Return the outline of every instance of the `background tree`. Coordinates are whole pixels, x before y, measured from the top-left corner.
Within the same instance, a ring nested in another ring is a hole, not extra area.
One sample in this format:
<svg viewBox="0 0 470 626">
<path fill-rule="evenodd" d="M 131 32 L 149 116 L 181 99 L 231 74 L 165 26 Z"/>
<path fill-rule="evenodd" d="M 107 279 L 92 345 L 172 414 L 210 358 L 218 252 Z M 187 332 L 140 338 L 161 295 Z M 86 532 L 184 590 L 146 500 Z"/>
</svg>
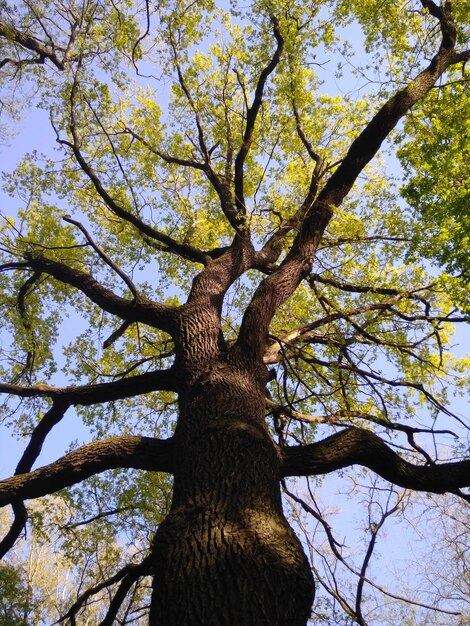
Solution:
<svg viewBox="0 0 470 626">
<path fill-rule="evenodd" d="M 0 623 L 3 626 L 26 626 L 25 616 L 28 612 L 29 606 L 27 594 L 27 590 L 16 569 L 12 565 L 2 565 L 0 567 L 0 589 L 1 593 L 0 608 Z"/>
<path fill-rule="evenodd" d="M 467 3 L 410 2 L 404 8 L 370 0 L 319 4 L 259 1 L 245 7 L 174 1 L 135 6 L 129 1 L 2 4 L 0 65 L 7 87 L 33 90 L 40 108 L 48 112 L 59 151 L 55 158 L 31 152 L 5 180 L 5 189 L 24 205 L 3 215 L 1 304 L 5 335 L 1 366 L 5 424 L 30 439 L 12 477 L 0 482 L 0 505 L 12 505 L 14 519 L 0 546 L 3 555 L 13 547 L 28 520 L 25 502 L 88 481 L 62 496 L 92 524 L 105 524 L 115 540 L 135 545 L 124 565 L 114 553 L 103 566 L 80 568 L 91 588 L 71 598 L 62 620 L 80 621 L 98 594 L 109 594 L 101 625 L 146 618 L 150 624 L 305 624 L 311 613 L 314 584 L 310 565 L 282 510 L 281 491 L 293 492 L 288 478 L 318 476 L 360 464 L 394 486 L 384 489 L 376 477 L 367 488 L 367 545 L 359 567 L 349 563 L 313 493 L 311 478 L 291 497 L 318 584 L 332 600 L 314 607 L 314 622 L 332 622 L 339 606 L 346 622 L 378 623 L 377 593 L 388 592 L 367 576 L 379 531 L 408 498 L 402 489 L 453 494 L 467 503 L 470 480 L 466 421 L 452 409 L 450 391 L 465 392 L 467 360 L 450 354 L 452 325 L 464 322 L 466 258 L 459 249 L 465 238 L 439 235 L 446 206 L 463 225 L 458 152 L 444 148 L 452 193 L 435 175 L 422 180 L 420 156 L 433 153 L 447 136 L 438 124 L 465 105 L 462 72 L 468 58 Z M 87 425 L 94 441 L 70 449 L 51 464 L 33 470 L 46 438 L 62 419 Z M 436 233 L 425 253 L 440 256 L 459 275 L 431 275 L 412 251 L 422 250 L 419 235 L 433 227 Z M 385 163 L 392 136 L 409 174 L 404 205 Z M 61 543 L 61 550 L 96 553 L 92 525 L 83 542 L 78 535 Z M 365 85 L 356 92 L 333 94 L 333 81 L 353 72 Z M 443 611 L 457 624 L 462 610 L 431 601 L 420 608 Z M 321 527 L 335 561 L 317 551 L 315 525 Z M 359 579 L 340 589 L 339 563 Z M 348 40 L 362 38 L 360 59 Z M 438 113 L 425 113 L 439 91 Z M 73 341 L 63 324 L 73 314 Z M 152 578 L 152 595 L 144 595 L 147 578 Z M 305 523 L 297 513 L 297 506 L 309 516 Z M 353 493 L 364 493 L 358 478 Z"/>
<path fill-rule="evenodd" d="M 81 519 L 79 510 L 75 507 L 70 493 L 64 497 L 56 496 L 44 499 L 41 503 L 32 503 L 25 538 L 17 543 L 4 559 L 0 572 L 0 588 L 2 592 L 1 615 L 3 626 L 35 625 L 56 623 L 68 610 L 75 599 L 92 587 L 110 577 L 129 560 L 133 558 L 131 541 L 125 545 L 120 541 L 115 528 L 103 518 Z M 145 599 L 148 594 L 149 580 L 142 580 L 131 595 L 126 599 L 116 617 L 116 623 L 123 624 L 131 623 L 135 624 L 144 623 Z M 92 601 L 81 611 L 79 620 L 83 624 L 98 624 L 106 614 L 110 599 L 108 589 L 105 585 L 101 590 L 95 590 Z M 2 509 L 1 527 L 4 535 L 11 522 L 7 509 Z"/>
</svg>

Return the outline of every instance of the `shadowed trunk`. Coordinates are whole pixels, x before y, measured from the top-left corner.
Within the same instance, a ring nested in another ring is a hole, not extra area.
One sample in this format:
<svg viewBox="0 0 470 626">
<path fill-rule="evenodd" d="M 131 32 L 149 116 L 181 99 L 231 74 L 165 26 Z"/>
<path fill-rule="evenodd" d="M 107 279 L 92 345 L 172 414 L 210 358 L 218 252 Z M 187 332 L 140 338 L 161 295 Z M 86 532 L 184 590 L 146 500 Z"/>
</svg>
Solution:
<svg viewBox="0 0 470 626">
<path fill-rule="evenodd" d="M 155 573 L 150 624 L 182 626 L 187 624 L 303 625 L 310 615 L 314 589 L 310 567 L 300 544 L 283 515 L 279 485 L 279 456 L 263 422 L 265 376 L 224 363 L 213 368 L 207 378 L 182 395 L 180 419 L 175 437 L 177 446 L 184 452 L 176 470 L 172 510 L 156 534 L 153 548 Z"/>
</svg>

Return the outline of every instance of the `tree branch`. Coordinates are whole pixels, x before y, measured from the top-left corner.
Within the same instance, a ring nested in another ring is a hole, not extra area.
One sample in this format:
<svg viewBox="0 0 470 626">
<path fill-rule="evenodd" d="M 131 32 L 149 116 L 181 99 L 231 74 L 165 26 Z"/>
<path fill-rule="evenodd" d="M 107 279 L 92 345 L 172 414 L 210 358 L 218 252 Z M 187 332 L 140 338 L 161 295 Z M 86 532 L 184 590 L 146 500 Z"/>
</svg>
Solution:
<svg viewBox="0 0 470 626">
<path fill-rule="evenodd" d="M 14 518 L 9 530 L 0 543 L 0 559 L 2 559 L 5 555 L 13 546 L 22 532 L 26 525 L 28 518 L 26 507 L 22 501 L 12 502 L 12 507 Z"/>
<path fill-rule="evenodd" d="M 246 230 L 246 225 L 241 221 L 237 211 L 233 204 L 232 195 L 229 186 L 221 180 L 219 176 L 214 170 L 211 164 L 211 151 L 208 147 L 205 138 L 200 112 L 186 83 L 179 60 L 177 48 L 171 27 L 169 29 L 170 44 L 173 52 L 173 56 L 179 84 L 194 114 L 198 137 L 199 149 L 203 157 L 204 161 L 202 169 L 219 197 L 221 209 L 232 227 L 238 235 L 243 235 L 243 231 Z M 162 153 L 155 152 L 163 159 Z M 187 165 L 189 163 L 180 161 L 181 164 Z"/>
<path fill-rule="evenodd" d="M 25 262 L 10 263 L 0 266 L 0 272 L 15 269 L 25 269 L 30 268 L 35 271 L 44 272 L 62 282 L 78 289 L 102 309 L 107 312 L 129 321 L 140 321 L 167 332 L 171 330 L 175 308 L 155 302 L 143 296 L 129 300 L 121 297 L 105 287 L 89 274 L 58 261 L 50 259 L 37 252 L 24 253 Z"/>
<path fill-rule="evenodd" d="M 39 63 L 43 63 L 48 58 L 58 70 L 64 71 L 66 67 L 66 63 L 65 59 L 59 59 L 54 49 L 47 46 L 34 37 L 21 32 L 12 26 L 4 23 L 0 22 L 0 36 L 14 43 L 18 44 L 27 50 L 35 53 L 39 56 L 34 62 Z M 0 62 L 0 68 L 8 62 L 14 62 L 10 59 L 5 59 Z"/>
<path fill-rule="evenodd" d="M 62 218 L 65 221 L 78 227 L 79 229 L 84 235 L 89 244 L 97 253 L 102 260 L 121 277 L 128 287 L 135 299 L 137 299 L 138 295 L 136 287 L 128 275 L 97 245 L 85 227 L 79 222 L 67 215 Z"/>
<path fill-rule="evenodd" d="M 155 229 L 149 225 L 115 201 L 105 188 L 93 167 L 86 160 L 80 148 L 80 144 L 75 116 L 76 94 L 78 83 L 76 76 L 71 92 L 70 114 L 71 118 L 70 129 L 72 137 L 72 142 L 62 139 L 57 136 L 57 142 L 71 149 L 79 166 L 92 183 L 96 191 L 106 205 L 114 214 L 132 225 L 142 234 L 146 236 L 151 240 L 157 241 L 165 246 L 171 251 L 188 260 L 205 264 L 205 255 L 198 249 L 186 244 L 180 243 L 169 236 Z"/>
<path fill-rule="evenodd" d="M 366 581 L 366 574 L 376 543 L 379 531 L 386 521 L 386 520 L 400 509 L 406 492 L 403 492 L 399 494 L 395 494 L 397 499 L 395 505 L 389 508 L 388 505 L 384 512 L 384 509 L 378 521 L 373 523 L 371 519 L 369 525 L 371 533 L 369 543 L 362 564 L 356 592 L 355 612 L 359 624 L 365 624 L 362 608 L 362 604 L 364 585 Z M 389 495 L 389 500 L 393 491 L 393 489 Z"/>
<path fill-rule="evenodd" d="M 434 16 L 438 18 L 441 24 L 442 38 L 439 49 L 428 66 L 411 81 L 408 86 L 400 90 L 386 102 L 352 144 L 343 160 L 328 181 L 318 199 L 318 203 L 338 206 L 347 194 L 362 170 L 378 151 L 382 143 L 402 118 L 414 105 L 425 97 L 440 77 L 451 65 L 461 62 L 461 55 L 454 50 L 456 35 L 455 27 L 452 20 L 450 2 L 446 2 L 444 8 L 437 7 L 433 2 L 427 0 L 422 2 Z M 432 4 L 439 14 L 430 9 Z"/>
<path fill-rule="evenodd" d="M 131 224 L 142 234 L 146 236 L 151 240 L 157 241 L 165 246 L 170 251 L 188 260 L 200 263 L 205 265 L 206 260 L 203 252 L 196 248 L 187 244 L 180 243 L 168 235 L 157 230 L 147 224 L 137 216 L 126 210 L 113 199 L 104 188 L 94 169 L 88 163 L 83 156 L 77 144 L 76 139 L 73 144 L 60 139 L 59 142 L 70 147 L 75 157 L 81 168 L 91 181 L 97 192 L 111 211 L 117 216 Z"/>
<path fill-rule="evenodd" d="M 447 68 L 459 62 L 462 57 L 454 51 L 455 39 L 455 31 L 450 12 L 449 1 L 439 15 L 443 34 L 441 44 L 437 53 L 426 68 L 422 71 L 403 89 L 394 94 L 379 110 L 351 145 L 348 151 L 311 206 L 305 206 L 304 220 L 291 248 L 280 266 L 260 284 L 246 310 L 241 325 L 237 346 L 241 353 L 249 354 L 261 360 L 271 320 L 276 311 L 293 293 L 302 279 L 310 272 L 314 257 L 325 230 L 333 216 L 335 207 L 339 207 L 351 189 L 360 173 L 376 154 L 384 141 L 405 114 L 418 102 L 424 98 Z"/>
<path fill-rule="evenodd" d="M 29 472 L 40 453 L 45 440 L 47 436 L 52 429 L 63 417 L 69 405 L 59 402 L 53 402 L 53 404 L 34 429 L 29 442 L 15 470 L 15 476 Z M 12 503 L 14 518 L 13 522 L 8 532 L 0 543 L 0 560 L 11 549 L 25 527 L 28 517 L 27 510 L 22 501 Z"/>
<path fill-rule="evenodd" d="M 177 378 L 172 369 L 149 372 L 107 383 L 62 387 L 55 387 L 44 384 L 36 384 L 29 387 L 5 383 L 0 383 L 0 393 L 6 393 L 20 397 L 34 397 L 43 396 L 59 401 L 68 406 L 77 405 L 85 406 L 122 399 L 153 392 L 158 390 L 177 391 Z"/>
<path fill-rule="evenodd" d="M 318 512 L 303 499 L 288 490 L 284 483 L 283 490 L 289 497 L 300 505 L 304 511 L 313 516 L 316 521 L 320 523 L 326 535 L 331 551 L 338 561 L 342 563 L 349 571 L 359 578 L 361 578 L 361 573 L 357 570 L 343 557 L 339 548 L 342 545 L 334 538 L 331 526 L 322 515 Z M 445 614 L 452 615 L 460 615 L 460 613 L 443 609 L 416 601 L 406 597 L 398 595 L 389 591 L 364 575 L 363 580 L 386 596 L 406 603 Z M 333 595 L 342 603 L 342 599 L 338 597 L 333 590 L 319 579 L 327 592 Z M 350 606 L 350 613 L 354 615 L 354 610 Z"/>
<path fill-rule="evenodd" d="M 237 214 L 233 206 L 231 193 L 228 185 L 223 182 L 211 166 L 210 159 L 210 151 L 206 150 L 204 153 L 206 161 L 201 163 L 191 159 L 185 159 L 169 155 L 153 146 L 142 137 L 127 126 L 124 131 L 140 142 L 151 152 L 167 163 L 200 170 L 204 173 L 219 197 L 221 209 L 236 232 L 238 232 L 240 227 L 237 220 Z M 206 263 L 206 256 L 211 256 L 210 253 L 199 251 L 191 246 L 187 247 L 194 250 L 195 254 L 200 254 L 202 259 L 200 262 Z M 190 103 L 194 110 L 194 103 L 188 91 L 186 96 L 191 98 Z M 198 128 L 202 128 L 200 125 L 199 115 L 197 112 L 198 124 Z M 187 244 L 177 244 L 181 246 Z"/>
<path fill-rule="evenodd" d="M 246 209 L 244 195 L 244 163 L 252 144 L 254 129 L 257 117 L 263 101 L 263 95 L 266 82 L 270 74 L 274 71 L 280 60 L 284 45 L 284 40 L 279 30 L 279 25 L 278 21 L 274 16 L 270 16 L 277 45 L 274 53 L 270 61 L 261 73 L 256 87 L 253 101 L 251 106 L 247 110 L 246 126 L 241 147 L 235 159 L 234 172 L 235 200 L 235 205 L 239 218 L 246 215 Z"/>
<path fill-rule="evenodd" d="M 116 619 L 118 612 L 130 589 L 141 575 L 150 569 L 148 564 L 141 565 L 139 566 L 135 566 L 135 569 L 129 571 L 122 579 L 118 588 L 114 594 L 108 608 L 106 615 L 99 625 L 100 626 L 112 626 L 116 623 Z"/>
<path fill-rule="evenodd" d="M 283 449 L 284 457 L 281 468 L 281 476 L 303 476 L 327 473 L 356 464 L 369 468 L 388 481 L 405 488 L 436 493 L 450 492 L 460 488 L 470 486 L 470 459 L 434 465 L 417 466 L 405 460 L 388 447 L 381 438 L 370 431 L 351 428 L 335 434 L 319 442 L 303 446 L 287 447 Z"/>
<path fill-rule="evenodd" d="M 173 473 L 174 469 L 173 448 L 173 439 L 162 440 L 148 437 L 126 435 L 111 438 L 106 440 L 91 442 L 67 454 L 56 461 L 31 472 L 11 477 L 0 482 L 0 507 L 21 500 L 36 498 L 54 493 L 59 490 L 82 481 L 91 476 L 109 469 L 128 468 Z"/>
<path fill-rule="evenodd" d="M 89 598 L 98 593 L 102 590 L 111 586 L 122 580 L 131 581 L 129 588 L 137 578 L 146 574 L 149 567 L 148 559 L 144 559 L 140 564 L 127 564 L 112 576 L 100 583 L 90 588 L 78 597 L 77 599 L 67 612 L 55 623 L 57 624 L 69 619 L 74 623 L 76 614 Z M 113 606 L 113 602 L 111 602 L 110 611 Z M 123 598 L 117 608 L 122 604 Z M 100 624 L 106 624 L 106 621 Z"/>
</svg>

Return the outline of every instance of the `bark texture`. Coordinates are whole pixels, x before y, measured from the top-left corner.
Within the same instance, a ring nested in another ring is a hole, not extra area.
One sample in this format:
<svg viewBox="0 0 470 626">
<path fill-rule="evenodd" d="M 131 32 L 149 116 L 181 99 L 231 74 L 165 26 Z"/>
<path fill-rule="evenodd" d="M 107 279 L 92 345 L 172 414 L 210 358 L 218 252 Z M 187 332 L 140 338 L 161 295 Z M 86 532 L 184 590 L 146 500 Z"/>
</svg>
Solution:
<svg viewBox="0 0 470 626">
<path fill-rule="evenodd" d="M 300 544 L 283 515 L 279 486 L 279 457 L 263 422 L 265 377 L 229 364 L 218 364 L 202 384 L 198 384 L 182 398 L 180 419 L 175 437 L 175 447 L 185 451 L 176 468 L 172 511 L 157 532 L 153 547 L 154 587 L 150 625 L 242 624 L 247 625 L 305 624 L 310 613 L 314 590 L 310 567 Z"/>
<path fill-rule="evenodd" d="M 323 440 L 309 445 L 288 447 L 283 450 L 284 459 L 281 468 L 281 476 L 301 476 L 328 473 L 355 464 L 361 465 L 370 469 L 392 483 L 408 489 L 421 490 L 436 493 L 442 493 L 468 486 L 470 479 L 470 460 L 419 466 L 412 464 L 389 448 L 380 437 L 370 431 L 350 427 Z"/>
</svg>

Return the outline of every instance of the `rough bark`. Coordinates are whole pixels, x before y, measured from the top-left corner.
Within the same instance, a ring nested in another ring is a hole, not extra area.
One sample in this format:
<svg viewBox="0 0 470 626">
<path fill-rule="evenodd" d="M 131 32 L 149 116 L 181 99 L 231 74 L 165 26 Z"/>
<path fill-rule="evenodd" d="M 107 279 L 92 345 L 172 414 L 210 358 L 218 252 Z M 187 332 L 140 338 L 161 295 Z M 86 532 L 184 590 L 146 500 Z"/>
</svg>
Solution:
<svg viewBox="0 0 470 626">
<path fill-rule="evenodd" d="M 419 466 L 412 464 L 397 454 L 385 444 L 383 440 L 372 432 L 356 428 L 350 428 L 335 434 L 323 440 L 309 445 L 288 447 L 283 450 L 283 461 L 280 472 L 283 477 L 323 474 L 356 464 L 369 468 L 386 480 L 405 488 L 436 493 L 442 493 L 469 486 L 470 480 L 470 460 Z"/>
<path fill-rule="evenodd" d="M 265 373 L 255 374 L 235 364 L 218 363 L 205 378 L 182 395 L 180 406 L 181 411 L 175 438 L 175 448 L 185 452 L 176 467 L 172 511 L 157 532 L 153 547 L 154 588 L 150 621 L 151 625 L 245 624 L 304 625 L 310 613 L 314 589 L 310 568 L 301 546 L 283 515 L 279 484 L 279 456 L 263 422 Z"/>
<path fill-rule="evenodd" d="M 0 482 L 0 507 L 16 501 L 36 498 L 53 493 L 63 488 L 80 482 L 93 475 L 109 469 L 120 468 L 131 468 L 172 473 L 174 460 L 172 440 L 161 440 L 145 437 L 127 435 L 101 441 L 96 441 L 77 449 L 54 462 L 31 472 L 19 474 Z"/>
<path fill-rule="evenodd" d="M 154 577 L 150 625 L 219 624 L 305 624 L 311 610 L 314 588 L 310 567 L 298 540 L 289 526 L 282 512 L 279 479 L 280 458 L 265 424 L 265 388 L 269 374 L 261 359 L 248 358 L 235 347 L 229 351 L 222 338 L 220 315 L 224 295 L 231 284 L 253 261 L 253 248 L 238 238 L 224 255 L 209 264 L 194 282 L 187 305 L 183 307 L 178 318 L 179 328 L 174 336 L 177 354 L 175 366 L 178 370 L 179 416 L 173 440 L 175 458 L 173 502 L 170 513 L 157 531 L 152 550 L 152 565 Z"/>
</svg>

